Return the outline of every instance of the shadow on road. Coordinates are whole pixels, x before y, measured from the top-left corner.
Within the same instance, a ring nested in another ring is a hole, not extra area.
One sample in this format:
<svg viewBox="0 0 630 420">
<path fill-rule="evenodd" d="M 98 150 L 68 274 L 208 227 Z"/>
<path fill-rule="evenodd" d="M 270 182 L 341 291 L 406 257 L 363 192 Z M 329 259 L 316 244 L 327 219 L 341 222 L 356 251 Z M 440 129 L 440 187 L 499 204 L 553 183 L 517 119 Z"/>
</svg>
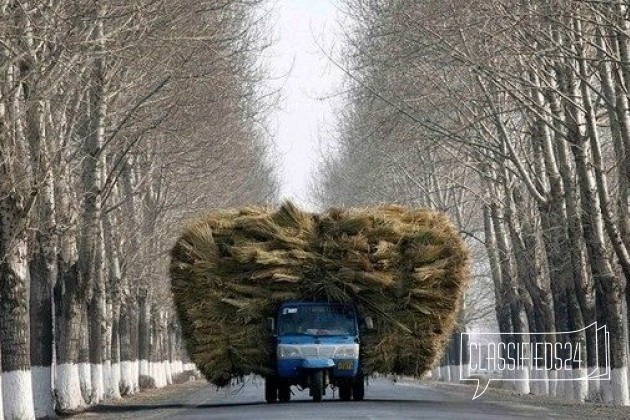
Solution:
<svg viewBox="0 0 630 420">
<path fill-rule="evenodd" d="M 257 406 L 267 406 L 268 404 L 263 401 L 253 401 L 249 402 L 222 402 L 202 404 L 134 404 L 124 405 L 104 404 L 91 407 L 85 412 L 98 413 L 134 412 L 143 411 L 177 409 L 198 409 L 219 408 Z M 304 404 L 362 404 L 372 402 L 391 404 L 408 404 L 428 406 L 433 405 L 443 404 L 445 401 L 431 400 L 415 400 L 393 399 L 366 399 L 362 402 L 346 401 L 336 400 L 324 400 L 320 402 L 314 402 L 308 399 L 294 400 L 287 403 L 274 403 L 273 406 Z M 457 405 L 457 401 L 450 401 L 449 405 Z M 462 401 L 461 404 L 467 404 L 469 401 Z"/>
</svg>

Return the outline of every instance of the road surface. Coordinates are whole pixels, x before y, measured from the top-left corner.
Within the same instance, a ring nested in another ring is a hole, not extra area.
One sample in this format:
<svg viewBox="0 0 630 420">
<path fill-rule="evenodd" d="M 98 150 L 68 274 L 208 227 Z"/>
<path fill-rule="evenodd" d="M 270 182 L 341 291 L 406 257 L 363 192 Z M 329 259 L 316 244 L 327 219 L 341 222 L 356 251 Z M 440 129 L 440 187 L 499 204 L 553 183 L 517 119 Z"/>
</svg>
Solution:
<svg viewBox="0 0 630 420">
<path fill-rule="evenodd" d="M 371 380 L 366 390 L 366 400 L 362 402 L 341 402 L 329 392 L 321 403 L 313 403 L 306 392 L 298 392 L 295 388 L 291 403 L 265 404 L 263 400 L 263 382 L 259 379 L 248 381 L 243 387 L 234 387 L 230 390 L 216 390 L 211 386 L 201 382 L 190 389 L 176 389 L 173 395 L 165 393 L 153 398 L 138 396 L 127 402 L 107 404 L 91 408 L 90 412 L 77 416 L 82 419 L 171 419 L 196 420 L 213 418 L 228 419 L 278 419 L 315 418 L 333 420 L 342 418 L 371 419 L 394 418 L 466 419 L 573 418 L 560 406 L 546 406 L 530 402 L 511 399 L 504 401 L 499 398 L 489 398 L 471 401 L 472 392 L 452 392 L 424 383 L 399 381 L 395 384 L 386 379 Z"/>
</svg>

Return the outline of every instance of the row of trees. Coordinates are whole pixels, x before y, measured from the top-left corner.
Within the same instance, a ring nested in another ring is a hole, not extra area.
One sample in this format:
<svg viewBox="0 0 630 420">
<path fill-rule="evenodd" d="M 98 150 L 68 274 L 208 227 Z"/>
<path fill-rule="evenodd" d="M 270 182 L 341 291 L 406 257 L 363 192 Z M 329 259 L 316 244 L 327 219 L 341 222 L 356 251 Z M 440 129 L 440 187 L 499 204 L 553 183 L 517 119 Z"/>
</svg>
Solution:
<svg viewBox="0 0 630 420">
<path fill-rule="evenodd" d="M 264 90 L 264 71 L 254 54 L 266 47 L 263 27 L 258 23 L 265 8 L 255 1 L 223 0 L 182 1 L 140 0 L 132 2 L 67 0 L 0 1 L 0 414 L 0 419 L 31 418 L 78 410 L 106 399 L 136 392 L 143 383 L 161 386 L 188 367 L 167 289 L 168 247 L 185 219 L 213 207 L 266 202 L 275 198 L 278 186 L 267 158 L 266 111 L 274 104 L 274 92 Z"/>
<path fill-rule="evenodd" d="M 494 295 L 496 319 L 506 342 L 519 342 L 527 331 L 533 343 L 542 339 L 538 332 L 557 332 L 555 340 L 580 342 L 586 351 L 586 364 L 573 363 L 572 371 L 532 371 L 531 387 L 527 380 L 516 382 L 519 391 L 552 394 L 581 400 L 599 398 L 619 404 L 630 404 L 628 389 L 627 323 L 623 309 L 630 297 L 625 279 L 630 279 L 630 112 L 628 90 L 630 83 L 630 5 L 622 1 L 509 0 L 485 1 L 345 0 L 346 12 L 352 19 L 345 29 L 347 40 L 342 60 L 335 63 L 347 73 L 346 105 L 336 124 L 338 147 L 335 159 L 324 159 L 317 192 L 321 204 L 396 202 L 427 206 L 449 213 L 472 244 L 480 244 L 486 251 L 485 267 L 475 267 L 476 274 L 487 272 Z M 598 357 L 593 329 L 566 336 L 560 332 L 580 330 L 596 321 L 610 330 L 612 381 L 549 382 L 545 380 L 589 373 L 606 360 Z"/>
</svg>

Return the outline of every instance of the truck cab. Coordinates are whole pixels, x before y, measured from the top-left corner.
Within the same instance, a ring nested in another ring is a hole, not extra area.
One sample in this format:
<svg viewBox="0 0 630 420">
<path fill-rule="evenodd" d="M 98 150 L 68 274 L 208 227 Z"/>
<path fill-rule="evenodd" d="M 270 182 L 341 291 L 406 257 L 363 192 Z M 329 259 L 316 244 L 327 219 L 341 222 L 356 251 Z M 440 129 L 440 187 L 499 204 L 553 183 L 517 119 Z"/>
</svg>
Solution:
<svg viewBox="0 0 630 420">
<path fill-rule="evenodd" d="M 314 401 L 320 401 L 330 385 L 337 388 L 340 400 L 364 400 L 364 378 L 360 354 L 360 327 L 372 328 L 372 321 L 368 316 L 360 322 L 355 305 L 347 303 L 289 301 L 280 304 L 275 317 L 269 319 L 269 328 L 272 333 L 276 355 L 273 365 L 273 372 L 265 378 L 265 398 L 268 403 L 289 401 L 291 397 L 291 386 L 297 386 L 308 390 Z"/>
</svg>

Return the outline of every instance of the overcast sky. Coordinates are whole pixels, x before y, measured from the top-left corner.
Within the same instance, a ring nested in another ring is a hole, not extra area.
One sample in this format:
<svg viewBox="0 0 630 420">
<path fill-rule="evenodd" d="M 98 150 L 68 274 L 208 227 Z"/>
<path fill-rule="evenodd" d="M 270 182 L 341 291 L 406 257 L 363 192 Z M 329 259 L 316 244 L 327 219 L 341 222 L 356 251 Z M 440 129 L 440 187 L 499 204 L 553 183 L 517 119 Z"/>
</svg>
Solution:
<svg viewBox="0 0 630 420">
<path fill-rule="evenodd" d="M 275 139 L 281 163 L 282 198 L 290 198 L 302 206 L 309 207 L 308 184 L 311 179 L 320 155 L 319 149 L 320 140 L 327 140 L 323 133 L 326 129 L 325 124 L 331 124 L 333 120 L 332 101 L 320 99 L 335 91 L 340 82 L 341 73 L 333 67 L 319 50 L 317 43 L 324 43 L 327 49 L 334 41 L 337 11 L 334 0 L 278 0 L 275 10 L 277 43 L 269 51 L 272 74 L 278 76 L 289 73 L 279 83 L 284 83 L 282 108 L 274 116 L 276 131 Z"/>
</svg>

